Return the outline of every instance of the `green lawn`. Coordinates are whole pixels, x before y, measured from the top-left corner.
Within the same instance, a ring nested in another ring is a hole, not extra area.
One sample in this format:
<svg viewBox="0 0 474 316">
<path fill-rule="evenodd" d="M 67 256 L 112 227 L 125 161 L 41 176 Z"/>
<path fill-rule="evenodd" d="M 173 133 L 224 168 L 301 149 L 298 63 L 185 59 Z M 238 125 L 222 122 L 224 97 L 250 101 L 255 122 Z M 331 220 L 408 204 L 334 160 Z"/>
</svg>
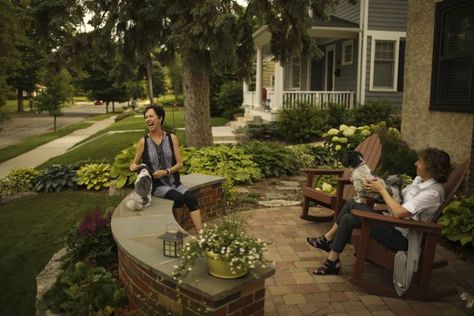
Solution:
<svg viewBox="0 0 474 316">
<path fill-rule="evenodd" d="M 17 144 L 13 145 L 0 149 L 0 163 L 22 154 L 44 144 L 69 134 L 76 130 L 86 128 L 93 124 L 90 122 L 80 122 L 75 124 L 69 125 L 59 129 L 57 131 L 35 136 L 24 140 Z"/>
<path fill-rule="evenodd" d="M 107 192 L 66 191 L 57 193 L 39 194 L 18 199 L 1 206 L 0 217 L 0 230 L 2 234 L 0 241 L 0 315 L 35 315 L 36 276 L 44 267 L 55 252 L 63 247 L 59 240 L 64 237 L 67 230 L 80 220 L 85 212 L 99 206 L 104 210 L 110 207 L 115 208 L 123 197 L 109 197 Z"/>
</svg>

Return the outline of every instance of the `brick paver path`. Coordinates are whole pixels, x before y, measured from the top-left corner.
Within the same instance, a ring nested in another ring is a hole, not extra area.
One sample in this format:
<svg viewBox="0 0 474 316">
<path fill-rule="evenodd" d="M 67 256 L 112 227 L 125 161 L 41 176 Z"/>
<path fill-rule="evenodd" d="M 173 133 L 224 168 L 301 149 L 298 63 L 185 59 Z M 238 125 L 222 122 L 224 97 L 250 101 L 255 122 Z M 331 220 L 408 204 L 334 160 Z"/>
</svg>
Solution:
<svg viewBox="0 0 474 316">
<path fill-rule="evenodd" d="M 421 302 L 375 296 L 365 292 L 350 283 L 349 279 L 352 273 L 354 263 L 352 246 L 348 245 L 341 256 L 342 268 L 341 276 L 316 276 L 312 274 L 313 269 L 326 259 L 326 253 L 315 249 L 307 244 L 306 237 L 323 234 L 329 227 L 329 223 L 318 224 L 299 219 L 300 207 L 284 207 L 280 208 L 267 208 L 244 212 L 247 217 L 250 233 L 270 243 L 267 259 L 274 261 L 276 272 L 274 276 L 266 281 L 265 315 L 279 315 L 283 316 L 302 315 L 401 315 L 405 316 L 414 315 L 474 315 L 474 310 L 465 308 L 463 303 L 457 295 L 434 302 Z M 448 259 L 449 263 L 448 267 L 433 272 L 432 284 L 447 284 L 457 286 L 459 291 L 468 290 L 472 293 L 474 289 L 474 265 L 458 259 L 454 254 L 438 245 L 437 255 Z M 370 265 L 366 270 L 378 278 L 384 278 L 386 282 L 390 282 L 391 276 L 374 266 Z"/>
</svg>

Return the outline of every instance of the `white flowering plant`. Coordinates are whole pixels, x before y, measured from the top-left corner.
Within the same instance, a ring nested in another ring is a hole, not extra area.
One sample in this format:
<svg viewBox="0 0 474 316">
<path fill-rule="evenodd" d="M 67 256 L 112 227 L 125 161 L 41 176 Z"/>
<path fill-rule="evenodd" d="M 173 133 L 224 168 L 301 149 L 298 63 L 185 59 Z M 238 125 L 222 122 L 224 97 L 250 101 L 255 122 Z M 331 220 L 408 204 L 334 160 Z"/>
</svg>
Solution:
<svg viewBox="0 0 474 316">
<path fill-rule="evenodd" d="M 221 260 L 229 263 L 230 267 L 231 273 L 235 275 L 238 271 L 247 270 L 255 277 L 257 277 L 253 270 L 258 266 L 265 268 L 266 262 L 264 255 L 267 245 L 259 239 L 253 238 L 246 233 L 245 222 L 236 216 L 229 216 L 222 219 L 218 224 L 212 225 L 204 225 L 203 229 L 187 243 L 184 245 L 184 249 L 181 255 L 181 263 L 174 268 L 173 277 L 180 284 L 183 278 L 191 271 L 197 258 L 204 256 L 206 252 L 212 252 L 218 255 Z"/>
</svg>

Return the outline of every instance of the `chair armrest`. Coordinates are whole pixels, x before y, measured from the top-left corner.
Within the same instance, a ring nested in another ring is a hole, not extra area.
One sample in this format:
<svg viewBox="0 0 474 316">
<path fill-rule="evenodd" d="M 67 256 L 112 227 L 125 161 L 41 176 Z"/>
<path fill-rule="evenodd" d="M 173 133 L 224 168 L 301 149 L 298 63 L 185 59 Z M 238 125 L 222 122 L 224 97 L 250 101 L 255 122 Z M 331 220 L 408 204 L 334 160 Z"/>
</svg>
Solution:
<svg viewBox="0 0 474 316">
<path fill-rule="evenodd" d="M 353 183 L 349 180 L 351 179 L 345 178 L 336 178 L 335 180 L 339 183 L 341 183 L 343 185 L 348 185 Z"/>
<path fill-rule="evenodd" d="M 439 224 L 435 223 L 426 222 L 403 219 L 397 218 L 390 216 L 375 213 L 359 210 L 353 209 L 351 212 L 353 215 L 369 221 L 381 222 L 395 226 L 400 227 L 407 228 L 429 233 L 438 233 L 442 230 L 443 226 Z"/>
<path fill-rule="evenodd" d="M 301 168 L 300 171 L 309 174 L 328 175 L 341 175 L 344 173 L 344 169 L 324 169 L 306 168 Z"/>
</svg>

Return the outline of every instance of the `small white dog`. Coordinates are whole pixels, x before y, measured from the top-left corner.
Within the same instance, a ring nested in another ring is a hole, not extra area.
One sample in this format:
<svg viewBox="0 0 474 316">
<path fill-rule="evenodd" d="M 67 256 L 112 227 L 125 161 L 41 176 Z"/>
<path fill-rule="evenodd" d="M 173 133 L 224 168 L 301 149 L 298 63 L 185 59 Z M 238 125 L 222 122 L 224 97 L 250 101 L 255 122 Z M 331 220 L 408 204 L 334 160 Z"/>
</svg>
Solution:
<svg viewBox="0 0 474 316">
<path fill-rule="evenodd" d="M 135 190 L 127 196 L 125 202 L 128 209 L 132 211 L 138 211 L 150 205 L 151 201 L 152 182 L 151 173 L 146 165 L 142 164 L 138 170 L 138 175 L 135 181 L 134 186 Z"/>
<path fill-rule="evenodd" d="M 351 170 L 350 178 L 356 192 L 354 199 L 357 203 L 366 203 L 368 198 L 372 198 L 379 201 L 382 200 L 380 194 L 372 192 L 367 192 L 364 187 L 364 183 L 370 180 L 374 180 L 378 178 L 395 200 L 400 203 L 401 199 L 401 182 L 399 177 L 394 175 L 388 177 L 386 181 L 373 175 L 370 169 L 364 161 L 360 152 L 356 151 L 349 151 L 343 159 L 342 163 L 345 167 L 349 167 Z"/>
</svg>

